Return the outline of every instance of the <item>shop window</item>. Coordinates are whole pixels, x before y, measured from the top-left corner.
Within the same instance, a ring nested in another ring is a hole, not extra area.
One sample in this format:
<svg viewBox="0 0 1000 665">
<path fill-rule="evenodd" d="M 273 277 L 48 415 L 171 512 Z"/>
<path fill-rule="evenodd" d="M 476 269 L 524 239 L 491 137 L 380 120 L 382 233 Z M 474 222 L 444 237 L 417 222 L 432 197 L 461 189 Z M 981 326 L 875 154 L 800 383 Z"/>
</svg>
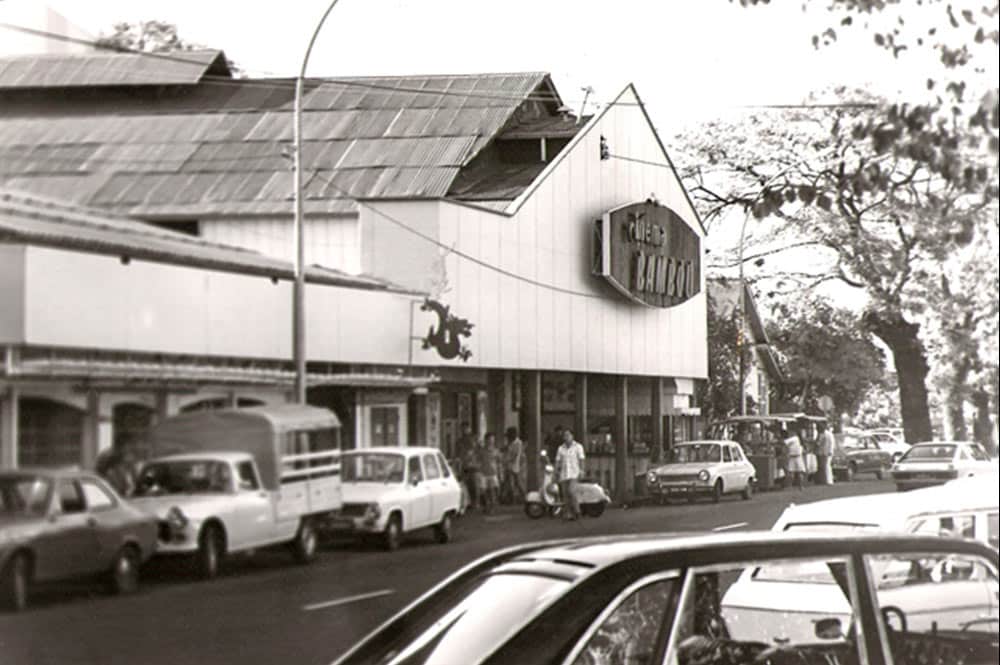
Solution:
<svg viewBox="0 0 1000 665">
<path fill-rule="evenodd" d="M 399 434 L 400 418 L 400 409 L 396 406 L 388 407 L 370 407 L 370 420 L 371 442 L 373 446 L 400 446 Z"/>
<path fill-rule="evenodd" d="M 81 461 L 84 415 L 82 411 L 71 406 L 52 400 L 40 398 L 22 398 L 19 403 L 19 429 L 18 462 L 20 466 L 65 466 L 78 465 Z"/>
</svg>

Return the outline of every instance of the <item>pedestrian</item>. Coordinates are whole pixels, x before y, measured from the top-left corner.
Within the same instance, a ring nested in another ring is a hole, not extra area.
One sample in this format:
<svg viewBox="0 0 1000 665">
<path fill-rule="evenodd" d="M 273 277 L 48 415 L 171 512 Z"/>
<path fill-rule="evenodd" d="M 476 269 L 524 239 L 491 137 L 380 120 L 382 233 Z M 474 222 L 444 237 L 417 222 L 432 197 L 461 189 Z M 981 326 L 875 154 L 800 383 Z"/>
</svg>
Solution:
<svg viewBox="0 0 1000 665">
<path fill-rule="evenodd" d="M 493 512 L 493 509 L 497 502 L 499 489 L 499 476 L 501 465 L 501 455 L 496 446 L 496 436 L 492 433 L 486 433 L 484 445 L 479 448 L 479 460 L 480 464 L 479 485 L 480 499 L 484 512 L 488 514 Z"/>
<path fill-rule="evenodd" d="M 584 447 L 574 439 L 573 434 L 569 429 L 562 430 L 563 442 L 556 452 L 555 461 L 555 471 L 563 501 L 564 507 L 563 517 L 567 520 L 577 520 L 581 514 L 576 490 L 578 481 L 582 474 L 585 457 Z"/>
<path fill-rule="evenodd" d="M 832 459 L 835 447 L 835 441 L 832 429 L 828 424 L 821 424 L 821 432 L 819 442 L 819 447 L 818 464 L 820 468 L 822 477 L 822 483 L 826 485 L 834 485 L 834 479 L 832 465 Z"/>
<path fill-rule="evenodd" d="M 466 449 L 462 457 L 463 478 L 468 491 L 470 507 L 479 508 L 481 500 L 479 489 L 481 482 L 479 444 L 473 439 L 471 443 Z"/>
<path fill-rule="evenodd" d="M 508 427 L 505 432 L 505 438 L 507 442 L 507 451 L 505 460 L 506 472 L 506 480 L 511 498 L 513 502 L 521 502 L 525 494 L 521 474 L 524 467 L 524 455 L 523 444 L 518 435 L 517 427 Z"/>
<path fill-rule="evenodd" d="M 784 440 L 787 458 L 788 471 L 791 476 L 793 484 L 800 490 L 804 490 L 804 484 L 803 480 L 806 470 L 803 446 L 797 434 L 790 432 L 790 435 Z"/>
<path fill-rule="evenodd" d="M 455 456 L 464 460 L 470 450 L 475 447 L 476 441 L 472 431 L 471 425 L 466 422 L 462 422 L 460 429 L 460 435 L 456 443 L 456 447 Z"/>
<path fill-rule="evenodd" d="M 556 425 L 552 432 L 547 438 L 545 442 L 545 450 L 550 462 L 554 461 L 558 450 L 563 443 L 564 439 L 564 429 L 562 425 Z"/>
<path fill-rule="evenodd" d="M 136 463 L 134 453 L 130 444 L 118 440 L 111 448 L 99 454 L 95 464 L 95 471 L 111 485 L 121 496 L 126 497 L 130 496 L 134 493 L 136 485 Z"/>
</svg>

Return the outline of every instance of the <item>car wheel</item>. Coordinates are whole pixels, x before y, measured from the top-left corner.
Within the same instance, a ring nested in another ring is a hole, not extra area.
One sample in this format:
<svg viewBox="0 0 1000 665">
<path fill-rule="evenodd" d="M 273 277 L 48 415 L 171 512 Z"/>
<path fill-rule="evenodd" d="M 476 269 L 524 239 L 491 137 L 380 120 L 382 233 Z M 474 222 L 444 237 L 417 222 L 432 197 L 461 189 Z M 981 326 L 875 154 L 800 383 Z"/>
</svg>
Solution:
<svg viewBox="0 0 1000 665">
<path fill-rule="evenodd" d="M 199 548 L 196 556 L 197 572 L 202 579 L 211 579 L 217 577 L 220 571 L 224 552 L 224 537 L 219 527 L 210 524 L 204 528 L 199 539 Z"/>
<path fill-rule="evenodd" d="M 130 594 L 138 591 L 139 581 L 139 570 L 141 563 L 141 557 L 138 549 L 133 545 L 126 545 L 119 550 L 114 559 L 109 574 L 110 588 L 113 594 L 120 595 Z"/>
<path fill-rule="evenodd" d="M 30 580 L 30 564 L 27 554 L 17 553 L 9 560 L 3 571 L 0 581 L 0 593 L 4 609 L 14 612 L 20 612 L 27 607 L 29 594 Z"/>
<path fill-rule="evenodd" d="M 318 538 L 315 527 L 311 519 L 303 519 L 295 537 L 291 544 L 292 553 L 296 561 L 301 564 L 307 564 L 313 561 L 316 557 L 318 546 Z"/>
<path fill-rule="evenodd" d="M 745 500 L 750 500 L 752 497 L 754 492 L 753 483 L 753 478 L 747 480 L 747 483 L 745 487 L 742 492 L 742 498 Z"/>
<path fill-rule="evenodd" d="M 852 462 L 847 465 L 844 471 L 844 481 L 851 482 L 854 478 L 856 471 L 856 464 Z"/>
<path fill-rule="evenodd" d="M 537 502 L 530 502 L 525 504 L 524 509 L 525 514 L 530 518 L 534 519 L 538 519 L 544 516 L 546 511 L 545 506 Z"/>
<path fill-rule="evenodd" d="M 712 499 L 714 503 L 719 503 L 723 495 L 723 483 L 722 478 L 718 479 L 713 487 L 712 495 Z"/>
<path fill-rule="evenodd" d="M 583 514 L 589 517 L 600 517 L 604 512 L 606 507 L 604 502 L 597 503 L 584 504 L 580 507 Z"/>
<path fill-rule="evenodd" d="M 401 519 L 398 514 L 393 514 L 389 519 L 383 533 L 383 546 L 386 551 L 395 551 L 399 549 L 402 533 Z"/>
<path fill-rule="evenodd" d="M 452 517 L 450 512 L 444 514 L 440 522 L 434 526 L 434 530 L 435 540 L 440 544 L 445 544 L 451 541 L 452 537 Z"/>
</svg>

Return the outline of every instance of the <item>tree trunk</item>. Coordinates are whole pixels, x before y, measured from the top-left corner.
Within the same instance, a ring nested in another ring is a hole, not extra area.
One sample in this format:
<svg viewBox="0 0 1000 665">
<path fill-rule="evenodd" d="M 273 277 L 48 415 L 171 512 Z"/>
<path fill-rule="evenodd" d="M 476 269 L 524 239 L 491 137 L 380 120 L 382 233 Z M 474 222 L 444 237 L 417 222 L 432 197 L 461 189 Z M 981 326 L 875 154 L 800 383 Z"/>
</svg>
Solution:
<svg viewBox="0 0 1000 665">
<path fill-rule="evenodd" d="M 958 441 L 965 441 L 968 435 L 965 416 L 966 386 L 971 368 L 971 362 L 969 356 L 964 356 L 952 367 L 952 374 L 949 381 L 947 400 L 947 409 L 951 432 L 951 439 Z"/>
<path fill-rule="evenodd" d="M 907 321 L 899 314 L 880 314 L 868 311 L 863 319 L 872 332 L 887 345 L 892 353 L 898 378 L 900 405 L 905 440 L 911 443 L 933 440 L 933 435 L 930 421 L 926 380 L 929 370 L 924 350 L 918 334 L 921 326 Z"/>
<path fill-rule="evenodd" d="M 993 440 L 993 427 L 990 414 L 990 395 L 988 391 L 980 387 L 973 393 L 972 398 L 975 409 L 975 418 L 973 426 L 973 440 L 983 445 L 991 455 L 997 455 L 997 442 Z"/>
</svg>

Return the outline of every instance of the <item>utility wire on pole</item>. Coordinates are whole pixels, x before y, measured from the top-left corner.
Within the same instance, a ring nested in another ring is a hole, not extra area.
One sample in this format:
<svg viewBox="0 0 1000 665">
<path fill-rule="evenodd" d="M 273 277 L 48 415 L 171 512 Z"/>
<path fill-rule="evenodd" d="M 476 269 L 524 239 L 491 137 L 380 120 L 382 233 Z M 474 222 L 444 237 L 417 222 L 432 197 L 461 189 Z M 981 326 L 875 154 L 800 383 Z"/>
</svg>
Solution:
<svg viewBox="0 0 1000 665">
<path fill-rule="evenodd" d="M 305 259 L 302 160 L 302 98 L 306 71 L 312 50 L 319 33 L 327 18 L 339 0 L 333 0 L 324 13 L 315 28 L 306 49 L 295 87 L 293 131 L 294 137 L 294 223 L 293 237 L 295 246 L 295 278 L 293 290 L 293 357 L 295 368 L 295 402 L 305 405 L 307 396 L 306 329 L 305 302 Z"/>
</svg>

